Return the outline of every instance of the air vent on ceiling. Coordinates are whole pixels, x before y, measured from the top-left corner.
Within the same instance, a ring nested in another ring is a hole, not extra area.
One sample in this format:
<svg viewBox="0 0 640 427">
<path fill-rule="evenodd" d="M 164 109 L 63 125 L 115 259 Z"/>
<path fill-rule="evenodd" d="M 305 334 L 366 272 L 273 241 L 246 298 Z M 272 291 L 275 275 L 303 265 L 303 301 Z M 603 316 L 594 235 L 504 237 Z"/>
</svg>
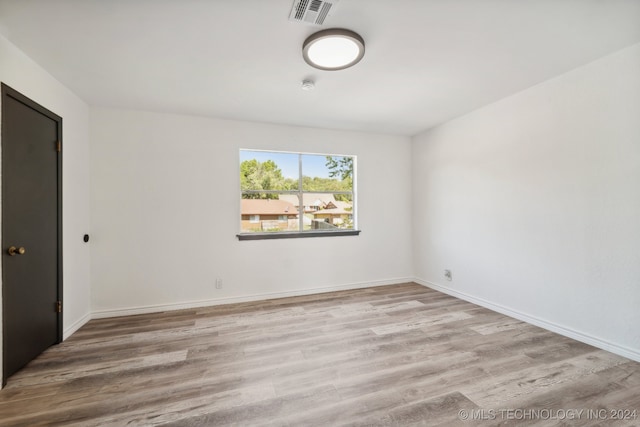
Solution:
<svg viewBox="0 0 640 427">
<path fill-rule="evenodd" d="M 295 0 L 290 15 L 289 20 L 318 26 L 322 25 L 331 11 L 340 0 L 333 0 L 329 1 L 323 0 Z"/>
</svg>

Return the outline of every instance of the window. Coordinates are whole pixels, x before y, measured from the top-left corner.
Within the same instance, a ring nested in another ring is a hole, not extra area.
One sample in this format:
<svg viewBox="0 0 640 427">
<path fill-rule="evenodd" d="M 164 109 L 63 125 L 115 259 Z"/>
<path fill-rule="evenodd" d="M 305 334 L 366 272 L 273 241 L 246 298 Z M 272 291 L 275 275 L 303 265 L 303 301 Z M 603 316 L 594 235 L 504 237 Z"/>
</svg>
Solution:
<svg viewBox="0 0 640 427">
<path fill-rule="evenodd" d="M 241 221 L 239 240 L 246 240 L 277 238 L 308 237 L 346 235 L 357 235 L 356 224 L 355 182 L 356 176 L 356 156 L 340 155 L 244 150 L 240 151 L 240 189 Z"/>
</svg>

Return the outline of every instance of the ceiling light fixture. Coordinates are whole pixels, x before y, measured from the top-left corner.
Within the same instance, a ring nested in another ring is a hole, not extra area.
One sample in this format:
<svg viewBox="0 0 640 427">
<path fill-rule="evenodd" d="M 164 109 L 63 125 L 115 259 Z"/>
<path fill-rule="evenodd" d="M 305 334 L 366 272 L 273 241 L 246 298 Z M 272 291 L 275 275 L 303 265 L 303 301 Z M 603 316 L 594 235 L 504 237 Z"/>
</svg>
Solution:
<svg viewBox="0 0 640 427">
<path fill-rule="evenodd" d="M 365 47 L 364 41 L 361 36 L 352 31 L 344 29 L 326 29 L 313 34 L 307 38 L 303 44 L 303 58 L 309 65 L 322 70 L 341 70 L 352 66 L 358 63 L 364 55 Z"/>
</svg>

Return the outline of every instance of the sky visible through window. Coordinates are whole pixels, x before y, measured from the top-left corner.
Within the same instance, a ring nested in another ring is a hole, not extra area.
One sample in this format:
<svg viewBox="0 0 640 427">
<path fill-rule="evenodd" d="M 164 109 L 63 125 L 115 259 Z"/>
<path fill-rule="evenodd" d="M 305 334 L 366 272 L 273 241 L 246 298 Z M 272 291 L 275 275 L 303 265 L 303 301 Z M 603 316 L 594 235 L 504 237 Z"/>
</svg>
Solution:
<svg viewBox="0 0 640 427">
<path fill-rule="evenodd" d="M 240 162 L 247 160 L 255 159 L 261 162 L 268 160 L 274 161 L 280 168 L 284 177 L 287 178 L 298 179 L 298 153 L 292 153 L 266 152 L 256 151 L 240 150 Z M 311 177 L 329 178 L 329 170 L 326 165 L 326 155 L 318 155 L 302 154 L 303 170 L 303 175 Z"/>
</svg>

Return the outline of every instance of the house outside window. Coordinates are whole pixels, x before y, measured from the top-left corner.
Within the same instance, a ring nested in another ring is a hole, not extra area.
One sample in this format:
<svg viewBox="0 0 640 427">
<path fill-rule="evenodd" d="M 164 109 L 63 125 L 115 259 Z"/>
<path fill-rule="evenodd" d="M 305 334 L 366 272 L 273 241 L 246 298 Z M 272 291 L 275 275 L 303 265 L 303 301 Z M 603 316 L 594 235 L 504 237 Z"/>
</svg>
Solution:
<svg viewBox="0 0 640 427">
<path fill-rule="evenodd" d="M 321 236 L 357 235 L 355 186 L 356 176 L 356 157 L 348 155 L 279 152 L 241 149 L 240 154 L 240 187 L 241 222 L 239 240 L 254 240 L 266 238 L 316 237 Z"/>
</svg>

